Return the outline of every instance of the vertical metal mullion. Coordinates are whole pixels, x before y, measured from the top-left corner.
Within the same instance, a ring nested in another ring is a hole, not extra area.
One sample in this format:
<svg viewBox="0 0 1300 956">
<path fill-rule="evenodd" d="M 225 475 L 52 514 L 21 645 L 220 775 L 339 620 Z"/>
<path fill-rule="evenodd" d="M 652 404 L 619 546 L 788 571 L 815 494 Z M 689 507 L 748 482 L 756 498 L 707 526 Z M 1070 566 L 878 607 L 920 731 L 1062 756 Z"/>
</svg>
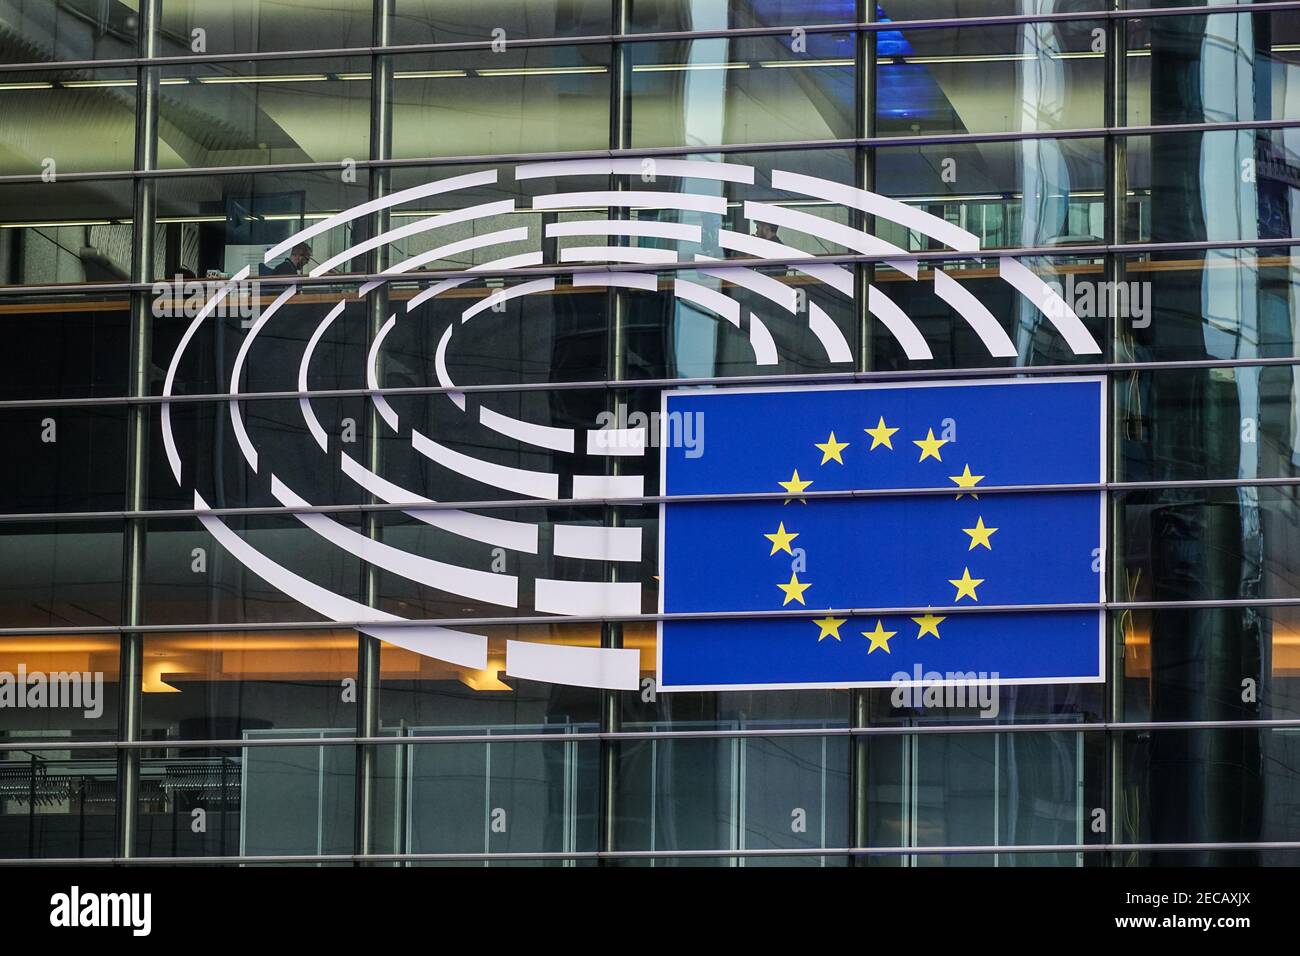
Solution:
<svg viewBox="0 0 1300 956">
<path fill-rule="evenodd" d="M 1108 132 L 1105 142 L 1105 241 L 1109 246 L 1121 242 L 1127 208 L 1126 139 Z M 1108 68 L 1105 75 L 1105 126 L 1111 129 L 1127 123 L 1127 22 L 1116 17 L 1108 22 L 1107 43 Z M 1112 843 L 1118 841 L 1118 814 L 1122 798 L 1121 764 L 1123 756 L 1123 736 L 1106 731 L 1103 753 L 1103 795 L 1107 840 Z M 1107 637 L 1109 686 L 1102 703 L 1104 720 L 1115 721 L 1124 713 L 1123 682 L 1119 677 L 1123 661 L 1122 631 L 1115 626 L 1112 612 L 1104 612 Z M 1109 281 L 1107 360 L 1114 361 L 1127 347 L 1121 349 L 1119 318 L 1116 314 L 1118 282 L 1127 280 L 1123 258 L 1112 251 L 1106 254 L 1105 278 Z M 1109 493 L 1103 492 L 1109 533 L 1105 542 L 1105 579 L 1108 599 L 1119 593 L 1119 567 L 1113 558 L 1118 552 L 1119 535 Z M 1116 375 L 1107 374 L 1106 409 L 1109 432 L 1106 477 L 1112 480 L 1116 477 L 1116 446 L 1118 438 L 1118 404 L 1116 400 Z M 1106 865 L 1115 862 L 1109 852 L 1101 858 Z M 1111 0 L 1117 8 L 1122 0 Z"/>
<path fill-rule="evenodd" d="M 598 850 L 614 850 L 616 840 L 617 749 L 614 741 L 603 739 L 599 742 L 599 771 Z M 627 118 L 625 88 L 625 54 L 623 44 L 616 41 L 611 49 L 610 126 L 609 148 L 616 150 L 624 148 L 627 137 Z M 624 315 L 624 294 L 612 285 L 608 290 L 609 316 L 609 344 L 607 352 L 607 375 L 612 381 L 626 378 L 626 349 Z M 600 727 L 602 732 L 613 733 L 621 729 L 620 698 L 618 690 L 601 690 Z M 601 647 L 620 648 L 623 643 L 623 624 L 610 622 L 601 626 Z M 625 33 L 626 9 L 624 0 L 611 0 L 611 33 Z M 624 389 L 609 389 L 606 409 L 617 414 L 619 404 L 627 399 Z M 622 522 L 622 514 L 618 508 L 605 508 L 604 519 L 606 526 L 615 527 Z M 621 456 L 608 455 L 605 462 L 607 474 L 618 475 L 621 470 Z M 612 582 L 618 579 L 618 569 L 612 561 L 605 568 L 605 578 Z M 610 188 L 619 189 L 620 178 L 614 176 Z M 625 215 L 620 208 L 610 214 Z"/>
<path fill-rule="evenodd" d="M 359 855 L 373 852 L 376 828 L 375 803 L 377 768 L 377 744 L 357 746 L 355 767 L 354 848 Z M 380 641 L 358 631 L 357 732 L 360 737 L 376 737 L 379 733 Z M 371 78 L 370 159 L 386 160 L 391 158 L 391 137 L 392 61 L 388 55 L 371 54 Z M 368 341 L 374 341 L 386 319 L 389 301 L 387 285 L 381 285 L 367 297 Z M 373 23 L 374 45 L 380 47 L 390 46 L 394 0 L 376 0 Z M 379 421 L 375 403 L 367 402 L 366 462 L 371 471 L 380 472 Z M 368 180 L 368 198 L 380 198 L 390 190 L 391 170 L 381 167 L 371 168 Z M 379 595 L 378 571 L 367 562 L 363 567 L 365 604 L 377 606 Z M 370 235 L 377 235 L 388 229 L 389 213 L 383 210 L 372 215 Z M 371 253 L 370 271 L 378 273 L 387 265 L 387 248 L 382 246 Z M 365 512 L 364 520 L 365 533 L 372 538 L 379 538 L 379 524 L 376 512 Z M 375 503 L 374 496 L 367 494 L 367 504 Z"/>
<path fill-rule="evenodd" d="M 141 739 L 141 687 L 143 648 L 143 633 L 126 630 L 121 633 L 119 656 L 119 737 L 127 742 Z M 134 856 L 138 821 L 140 750 L 126 748 L 119 750 L 117 761 L 117 803 L 116 854 L 120 857 Z M 156 200 L 154 180 L 144 177 L 134 181 L 131 281 L 150 282 L 153 278 L 153 253 Z M 158 74 L 155 65 L 137 66 L 135 145 L 135 168 L 147 171 L 156 168 Z M 142 623 L 141 593 L 145 550 L 145 520 L 139 517 L 127 519 L 124 526 L 123 569 L 123 625 L 128 628 Z M 128 405 L 128 465 L 126 506 L 131 512 L 144 509 L 148 466 L 149 408 L 143 404 Z M 131 294 L 130 395 L 137 397 L 147 396 L 149 388 L 151 316 L 149 292 L 138 291 Z M 156 56 L 158 8 L 156 0 L 141 0 L 138 12 L 138 53 L 143 57 Z"/>
<path fill-rule="evenodd" d="M 849 779 L 850 794 L 849 847 L 866 845 L 867 813 L 868 738 L 864 735 L 854 735 L 849 738 L 850 754 Z M 876 59 L 874 34 L 858 30 L 855 46 L 856 90 L 858 94 L 855 130 L 859 139 L 874 135 L 875 83 L 874 71 Z M 872 359 L 866 303 L 872 267 L 869 263 L 855 267 L 855 307 L 859 339 L 858 348 L 858 371 L 870 371 Z M 855 151 L 855 175 L 860 178 L 859 186 L 871 190 L 874 184 L 874 164 L 868 149 L 859 145 Z M 851 722 L 854 728 L 867 725 L 869 711 L 868 690 L 859 688 L 850 691 Z M 857 14 L 858 23 L 874 20 L 874 1 L 859 0 Z M 869 228 L 868 217 L 856 209 L 851 211 L 854 225 L 860 228 Z M 868 857 L 855 855 L 849 857 L 848 866 L 867 865 Z"/>
</svg>

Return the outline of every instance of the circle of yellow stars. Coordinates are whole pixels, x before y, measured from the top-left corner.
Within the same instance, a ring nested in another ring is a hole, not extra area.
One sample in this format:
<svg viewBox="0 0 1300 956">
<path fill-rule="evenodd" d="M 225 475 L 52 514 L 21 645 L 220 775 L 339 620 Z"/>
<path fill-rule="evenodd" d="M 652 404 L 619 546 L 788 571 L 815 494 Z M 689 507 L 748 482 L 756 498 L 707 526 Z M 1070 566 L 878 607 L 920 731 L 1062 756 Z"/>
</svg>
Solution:
<svg viewBox="0 0 1300 956">
<path fill-rule="evenodd" d="M 868 454 L 882 448 L 892 452 L 896 450 L 892 439 L 902 426 L 891 426 L 879 415 L 876 426 L 862 429 L 871 439 Z M 833 429 L 824 441 L 812 443 L 821 454 L 819 465 L 844 464 L 843 454 L 852 442 L 840 440 Z M 959 578 L 948 579 L 955 590 L 954 605 L 966 597 L 978 603 L 977 588 L 985 582 L 985 578 L 974 578 L 967 565 Z M 936 437 L 931 427 L 924 438 L 911 440 L 920 451 L 918 463 L 931 459 L 942 462 L 942 449 L 951 439 Z M 1000 529 L 986 525 L 980 515 L 974 527 L 961 529 L 969 537 L 968 552 L 980 547 L 992 551 L 992 536 Z M 775 584 L 784 594 L 782 608 L 793 602 L 806 606 L 805 594 L 813 582 L 800 582 L 797 571 L 792 571 L 790 581 Z M 800 534 L 786 530 L 785 522 L 781 520 L 776 531 L 762 535 L 770 542 L 770 557 L 782 552 L 795 556 L 791 544 Z M 867 655 L 880 651 L 891 653 L 889 642 L 898 632 L 884 630 L 883 619 L 876 618 L 874 630 L 860 632 L 869 642 Z M 797 497 L 800 504 L 807 504 L 807 499 L 799 495 L 813 485 L 813 479 L 802 478 L 796 467 L 789 480 L 776 483 L 790 495 L 783 503 L 787 505 Z M 811 619 L 818 628 L 818 643 L 829 637 L 841 642 L 841 629 L 849 619 L 834 617 L 828 613 L 826 617 Z M 968 492 L 975 501 L 980 497 L 973 490 L 985 476 L 973 474 L 967 462 L 960 475 L 948 476 L 961 491 L 955 496 L 958 501 Z M 924 615 L 910 618 L 918 627 L 916 639 L 931 635 L 940 640 L 939 625 L 947 619 L 927 611 Z"/>
</svg>

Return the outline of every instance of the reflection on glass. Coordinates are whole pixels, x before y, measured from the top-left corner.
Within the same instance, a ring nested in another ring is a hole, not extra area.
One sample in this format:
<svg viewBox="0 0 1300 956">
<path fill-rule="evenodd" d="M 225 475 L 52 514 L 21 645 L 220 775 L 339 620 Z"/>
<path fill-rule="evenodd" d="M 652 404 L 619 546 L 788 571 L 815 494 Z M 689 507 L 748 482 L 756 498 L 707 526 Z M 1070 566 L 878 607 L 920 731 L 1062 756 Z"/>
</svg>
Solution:
<svg viewBox="0 0 1300 956">
<path fill-rule="evenodd" d="M 1043 22 L 994 27 L 885 31 L 875 34 L 877 61 L 876 122 L 879 135 L 904 136 L 920 133 L 1006 132 L 1098 127 L 1103 125 L 1102 94 L 1106 55 L 1094 49 L 1094 30 L 1103 27 L 1099 21 Z"/>
<path fill-rule="evenodd" d="M 24 522 L 0 525 L 0 627 L 22 627 L 100 626 L 121 621 L 123 524 L 119 519 L 90 522 Z"/>
<path fill-rule="evenodd" d="M 1284 14 L 1254 13 L 1185 17 L 1162 17 L 1130 21 L 1127 30 L 1127 122 L 1131 125 L 1243 121 L 1297 118 L 1294 89 L 1300 78 L 1300 33 L 1295 18 Z"/>
<path fill-rule="evenodd" d="M 1157 134 L 1127 138 L 1127 173 L 1130 193 L 1125 213 L 1125 240 L 1165 242 L 1227 241 L 1290 237 L 1296 233 L 1291 219 L 1297 188 L 1294 171 L 1300 132 L 1294 129 L 1250 129 Z"/>
</svg>

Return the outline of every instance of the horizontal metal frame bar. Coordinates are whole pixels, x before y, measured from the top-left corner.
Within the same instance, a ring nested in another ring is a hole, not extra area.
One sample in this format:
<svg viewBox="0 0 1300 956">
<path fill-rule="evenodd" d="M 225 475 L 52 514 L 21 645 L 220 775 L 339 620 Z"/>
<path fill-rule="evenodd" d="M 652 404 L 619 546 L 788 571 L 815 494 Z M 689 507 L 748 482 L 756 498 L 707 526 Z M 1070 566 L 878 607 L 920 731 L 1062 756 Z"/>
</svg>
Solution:
<svg viewBox="0 0 1300 956">
<path fill-rule="evenodd" d="M 855 857 L 894 856 L 1001 855 L 1024 854 L 1260 850 L 1300 850 L 1300 841 L 1270 841 L 1266 842 L 1170 843 L 1116 843 L 1009 846 L 1005 844 L 980 846 L 792 848 L 677 850 L 637 850 L 444 853 L 232 856 L 12 858 L 0 860 L 0 866 L 161 866 L 305 864 L 323 863 L 352 864 L 364 863 L 573 860 L 580 861 L 658 859 Z"/>
<path fill-rule="evenodd" d="M 981 27 L 1012 26 L 1028 23 L 1148 19 L 1157 17 L 1285 11 L 1300 8 L 1300 3 L 1288 0 L 1277 3 L 1252 2 L 1220 9 L 1194 5 L 1130 9 L 1116 9 L 886 21 L 853 21 L 827 24 L 793 24 L 782 27 L 745 27 L 700 31 L 662 31 L 642 33 L 616 33 L 563 37 L 510 38 L 506 49 L 603 44 L 625 44 L 704 39 L 742 38 L 787 35 L 797 27 L 809 34 Z M 492 50 L 492 38 L 480 40 L 389 46 L 371 45 L 320 49 L 124 58 L 93 60 L 62 60 L 0 64 L 0 72 L 13 72 L 276 60 L 294 60 L 315 58 L 448 51 Z"/>
<path fill-rule="evenodd" d="M 238 401 L 350 398 L 378 396 L 399 397 L 452 393 L 503 393 L 617 389 L 623 391 L 643 389 L 717 386 L 825 384 L 883 381 L 904 383 L 915 380 L 962 378 L 1003 378 L 1150 371 L 1270 367 L 1300 365 L 1300 355 L 1278 357 L 1117 362 L 1060 365 L 925 369 L 896 369 L 865 372 L 817 372 L 770 375 L 720 376 L 642 379 L 613 379 L 561 382 L 497 383 L 444 386 L 415 386 L 295 391 L 240 392 Z M 39 399 L 13 399 L 0 401 L 0 411 L 28 408 L 61 408 L 175 405 L 198 403 L 227 404 L 232 398 L 229 392 L 166 396 L 117 396 Z"/>
<path fill-rule="evenodd" d="M 798 610 L 711 611 L 612 615 L 522 615 L 515 617 L 406 618 L 381 622 L 385 628 L 420 627 L 558 627 L 587 624 L 630 624 L 669 621 L 750 620 L 792 618 L 805 620 L 818 613 L 863 618 L 913 615 L 939 611 L 949 614 L 1013 613 L 1111 611 L 1208 610 L 1242 608 L 1258 609 L 1300 607 L 1300 596 L 1294 597 L 1145 601 L 1107 601 L 1033 605 L 1007 605 L 889 606 L 858 608 L 810 608 Z M 0 637 L 64 637 L 76 635 L 170 634 L 196 633 L 201 634 L 282 631 L 356 630 L 376 626 L 377 621 L 314 621 L 154 624 L 117 624 L 19 627 L 0 627 Z"/>
<path fill-rule="evenodd" d="M 874 255 L 839 254 L 800 258 L 743 259 L 727 260 L 724 268 L 800 267 L 821 264 L 842 264 L 846 265 L 888 263 L 894 260 L 951 263 L 1009 258 L 1061 259 L 1161 253 L 1201 252 L 1300 246 L 1300 235 L 1283 238 L 1152 243 L 1131 243 L 1020 247 L 968 252 L 933 250 Z M 399 287 L 467 275 L 463 268 L 388 275 L 377 273 L 351 274 L 342 280 L 336 276 L 261 276 L 245 280 L 270 289 L 294 285 L 306 292 L 318 287 L 332 288 L 357 286 L 378 280 Z M 517 277 L 562 276 L 577 272 L 670 274 L 701 269 L 699 261 L 681 261 L 672 263 L 582 264 L 580 271 L 572 265 L 552 265 L 467 273 L 474 280 Z M 108 293 L 151 292 L 156 285 L 173 283 L 167 278 L 146 282 L 90 283 L 0 287 L 0 304 L 7 298 L 75 295 L 82 298 Z"/>
<path fill-rule="evenodd" d="M 38 739 L 27 741 L 0 738 L 0 753 L 54 750 L 168 750 L 340 746 L 419 746 L 445 744 L 526 743 L 547 744 L 606 741 L 775 739 L 780 738 L 850 738 L 976 734 L 1080 732 L 1085 733 L 1136 733 L 1160 731 L 1300 729 L 1300 719 L 1265 719 L 1259 720 L 1101 722 L 1072 723 L 1052 722 L 1009 724 L 951 724 L 844 726 L 821 728 L 762 728 L 695 730 L 474 734 L 457 734 L 403 737 L 385 736 L 376 737 L 346 736 L 284 738 L 103 741 Z M 165 757 L 147 759 L 166 761 Z"/>
<path fill-rule="evenodd" d="M 782 500 L 944 496 L 967 494 L 1073 493 L 1071 492 L 1228 489 L 1247 487 L 1300 487 L 1300 476 L 1281 477 L 1087 482 L 976 486 L 972 488 L 946 487 L 846 489 L 792 493 L 785 491 L 740 492 L 676 495 L 543 499 L 487 499 L 476 501 L 444 501 L 288 506 L 279 505 L 197 509 L 122 510 L 87 512 L 25 512 L 0 514 L 0 524 L 116 520 L 140 518 L 170 519 L 206 515 L 228 517 L 289 516 L 300 514 L 366 514 L 392 512 L 454 510 L 501 510 L 551 508 L 560 509 L 604 507 L 628 508 L 669 503 L 715 503 Z"/>
<path fill-rule="evenodd" d="M 940 133 L 911 136 L 883 136 L 805 141 L 787 141 L 704 146 L 637 147 L 518 153 L 487 154 L 379 160 L 355 159 L 356 168 L 381 169 L 483 165 L 563 159 L 642 157 L 747 153 L 820 149 L 881 148 L 995 142 L 1017 142 L 1050 139 L 1102 138 L 1108 136 L 1138 136 L 1173 133 L 1285 129 L 1300 125 L 1296 118 L 1223 122 L 1212 122 L 978 133 Z M 159 179 L 284 172 L 339 171 L 340 161 L 144 170 L 140 169 L 58 173 L 57 182 L 129 180 L 139 178 Z M 45 184 L 41 173 L 0 175 L 0 185 L 28 183 Z"/>
</svg>

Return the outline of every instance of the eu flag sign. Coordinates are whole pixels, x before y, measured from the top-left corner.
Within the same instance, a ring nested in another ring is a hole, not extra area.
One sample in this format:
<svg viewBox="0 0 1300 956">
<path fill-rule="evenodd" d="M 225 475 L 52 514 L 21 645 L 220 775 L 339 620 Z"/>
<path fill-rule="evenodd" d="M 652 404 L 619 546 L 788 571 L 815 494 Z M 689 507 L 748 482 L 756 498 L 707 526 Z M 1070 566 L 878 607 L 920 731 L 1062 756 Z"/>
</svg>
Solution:
<svg viewBox="0 0 1300 956">
<path fill-rule="evenodd" d="M 663 493 L 669 497 L 781 492 L 776 499 L 670 501 L 661 506 L 660 608 L 665 614 L 725 612 L 727 617 L 664 620 L 659 631 L 659 687 L 666 691 L 899 686 L 945 680 L 1016 684 L 1102 681 L 1103 669 L 1105 498 L 1096 485 L 1104 480 L 1104 380 L 1096 377 L 750 389 L 681 390 L 664 393 L 660 430 Z M 1036 490 L 988 492 L 992 486 L 1036 486 Z M 745 615 L 770 610 L 793 613 L 763 617 Z"/>
</svg>

